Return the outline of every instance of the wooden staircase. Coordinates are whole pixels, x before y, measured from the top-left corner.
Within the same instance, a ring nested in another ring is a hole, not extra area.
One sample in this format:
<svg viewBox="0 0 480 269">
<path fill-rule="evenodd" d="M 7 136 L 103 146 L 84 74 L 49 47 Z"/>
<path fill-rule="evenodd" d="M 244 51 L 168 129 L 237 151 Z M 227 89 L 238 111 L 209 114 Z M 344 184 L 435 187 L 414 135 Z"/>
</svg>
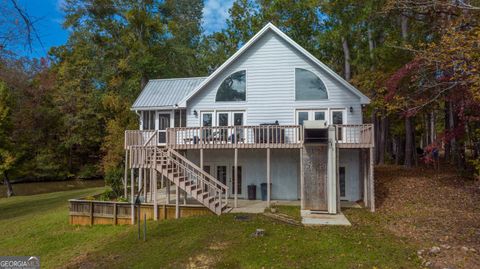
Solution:
<svg viewBox="0 0 480 269">
<path fill-rule="evenodd" d="M 216 214 L 220 215 L 231 210 L 228 206 L 228 187 L 206 172 L 173 149 L 152 145 L 147 142 L 142 146 L 129 146 L 127 149 L 129 157 L 128 168 L 150 168 L 155 169 L 173 183 L 193 198 Z"/>
</svg>

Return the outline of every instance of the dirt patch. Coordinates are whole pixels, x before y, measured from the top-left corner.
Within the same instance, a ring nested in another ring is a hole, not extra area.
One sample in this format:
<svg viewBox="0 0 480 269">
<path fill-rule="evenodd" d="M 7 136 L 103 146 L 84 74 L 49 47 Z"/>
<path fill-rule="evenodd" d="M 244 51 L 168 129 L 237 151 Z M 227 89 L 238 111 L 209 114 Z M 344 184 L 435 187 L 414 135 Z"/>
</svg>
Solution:
<svg viewBox="0 0 480 269">
<path fill-rule="evenodd" d="M 187 266 L 188 269 L 204 269 L 211 268 L 215 263 L 215 259 L 212 257 L 202 253 L 203 254 L 196 255 L 195 257 L 191 257 L 189 258 L 189 262 Z"/>
<path fill-rule="evenodd" d="M 375 170 L 377 208 L 380 215 L 385 218 L 386 227 L 398 236 L 405 237 L 421 246 L 419 256 L 425 261 L 424 265 L 431 268 L 444 268 L 448 267 L 461 268 L 480 268 L 480 187 L 479 183 L 459 176 L 452 167 L 443 166 L 441 171 L 437 172 L 430 168 L 421 167 L 412 169 L 405 169 L 399 166 L 379 166 Z"/>
<path fill-rule="evenodd" d="M 215 242 L 213 243 L 209 246 L 210 251 L 211 250 L 223 250 L 227 248 L 228 244 L 229 243 L 223 242 Z"/>
</svg>

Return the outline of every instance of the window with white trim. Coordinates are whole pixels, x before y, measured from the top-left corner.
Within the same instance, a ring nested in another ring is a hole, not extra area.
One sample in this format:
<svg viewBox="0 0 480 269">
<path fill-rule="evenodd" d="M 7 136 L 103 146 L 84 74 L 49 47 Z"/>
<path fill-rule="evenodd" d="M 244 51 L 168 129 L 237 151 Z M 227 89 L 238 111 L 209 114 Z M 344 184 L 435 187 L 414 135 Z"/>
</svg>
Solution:
<svg viewBox="0 0 480 269">
<path fill-rule="evenodd" d="M 300 101 L 319 100 L 328 99 L 328 95 L 325 84 L 323 82 L 317 75 L 310 71 L 305 69 L 299 68 L 295 68 L 295 100 Z"/>
<path fill-rule="evenodd" d="M 242 70 L 236 72 L 232 74 L 226 78 L 224 80 L 219 87 L 217 91 L 216 97 L 216 101 L 246 101 L 246 70 Z"/>
</svg>

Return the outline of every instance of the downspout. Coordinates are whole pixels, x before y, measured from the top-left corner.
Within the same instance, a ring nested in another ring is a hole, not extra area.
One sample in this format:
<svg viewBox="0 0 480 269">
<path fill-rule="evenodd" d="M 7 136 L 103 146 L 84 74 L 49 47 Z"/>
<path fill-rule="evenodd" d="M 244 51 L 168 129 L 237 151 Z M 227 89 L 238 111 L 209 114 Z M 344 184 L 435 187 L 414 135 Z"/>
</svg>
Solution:
<svg viewBox="0 0 480 269">
<path fill-rule="evenodd" d="M 134 110 L 134 111 L 137 115 L 139 118 L 139 130 L 142 130 L 143 129 L 142 114 L 139 113 L 138 110 Z"/>
</svg>

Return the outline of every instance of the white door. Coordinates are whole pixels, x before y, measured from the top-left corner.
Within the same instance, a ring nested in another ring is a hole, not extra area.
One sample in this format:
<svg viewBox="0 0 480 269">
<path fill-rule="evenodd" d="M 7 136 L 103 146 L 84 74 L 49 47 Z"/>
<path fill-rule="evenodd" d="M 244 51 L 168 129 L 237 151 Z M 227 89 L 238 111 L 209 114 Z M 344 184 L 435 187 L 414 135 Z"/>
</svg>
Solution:
<svg viewBox="0 0 480 269">
<path fill-rule="evenodd" d="M 243 126 L 245 122 L 245 111 L 217 111 L 216 116 L 216 126 L 220 127 L 235 126 Z M 226 141 L 231 142 L 235 141 L 233 134 L 233 128 L 219 128 L 217 136 L 221 137 L 222 141 Z M 238 130 L 236 135 L 237 137 L 237 141 L 243 141 L 243 130 Z"/>
<path fill-rule="evenodd" d="M 221 182 L 226 185 L 229 189 L 229 195 L 233 196 L 235 192 L 234 183 L 234 166 L 230 163 L 218 163 L 214 165 L 214 176 Z M 238 197 L 244 197 L 243 184 L 243 166 L 237 166 L 237 173 L 238 179 L 237 183 L 238 193 Z M 208 166 L 207 170 L 210 170 L 210 166 Z M 206 168 L 204 165 L 204 170 Z"/>
<path fill-rule="evenodd" d="M 156 128 L 158 131 L 158 144 L 162 145 L 166 144 L 166 136 L 167 138 L 166 132 L 167 128 L 172 128 L 173 126 L 173 122 L 171 118 L 172 114 L 169 112 L 158 112 L 157 115 L 157 124 Z"/>
<path fill-rule="evenodd" d="M 331 110 L 331 124 L 336 125 L 342 125 L 346 123 L 345 120 L 345 110 L 343 109 L 339 110 Z M 339 141 L 343 141 L 345 137 L 344 130 L 344 128 L 337 128 L 337 140 Z"/>
<path fill-rule="evenodd" d="M 328 119 L 328 112 L 325 108 L 325 110 L 297 110 L 297 116 L 296 120 L 297 124 L 302 125 L 305 120 L 310 120 L 308 121 L 315 120 L 323 120 L 329 122 Z"/>
</svg>

